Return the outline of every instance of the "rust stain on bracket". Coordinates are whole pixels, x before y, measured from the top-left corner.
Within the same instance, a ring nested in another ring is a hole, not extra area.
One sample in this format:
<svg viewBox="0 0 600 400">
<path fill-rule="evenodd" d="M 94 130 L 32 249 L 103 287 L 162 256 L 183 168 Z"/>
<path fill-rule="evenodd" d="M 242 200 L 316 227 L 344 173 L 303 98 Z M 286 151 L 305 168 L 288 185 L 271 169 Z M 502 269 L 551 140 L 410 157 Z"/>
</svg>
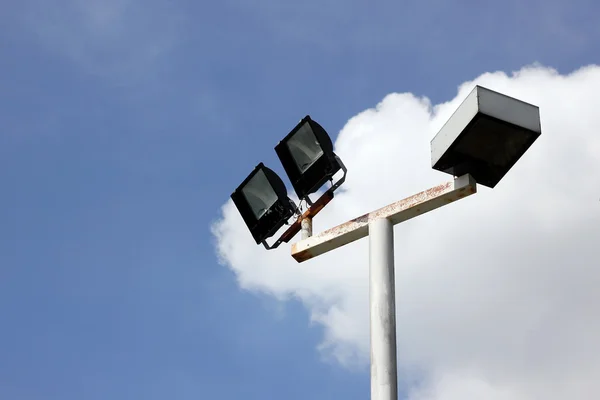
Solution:
<svg viewBox="0 0 600 400">
<path fill-rule="evenodd" d="M 311 207 L 300 216 L 297 219 L 282 235 L 280 239 L 281 240 L 286 243 L 290 241 L 301 229 L 301 224 L 302 220 L 308 218 L 312 219 L 332 200 L 334 196 L 333 191 L 328 190 L 316 201 L 312 205 Z"/>
</svg>

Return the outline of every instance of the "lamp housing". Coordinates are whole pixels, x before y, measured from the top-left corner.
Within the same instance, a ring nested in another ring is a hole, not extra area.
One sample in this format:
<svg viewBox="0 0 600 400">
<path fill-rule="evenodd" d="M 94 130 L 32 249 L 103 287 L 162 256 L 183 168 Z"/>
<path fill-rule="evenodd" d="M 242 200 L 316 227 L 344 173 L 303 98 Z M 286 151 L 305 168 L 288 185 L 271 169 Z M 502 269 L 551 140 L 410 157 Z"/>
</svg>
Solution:
<svg viewBox="0 0 600 400">
<path fill-rule="evenodd" d="M 333 145 L 330 137 L 323 127 L 307 115 L 294 128 L 275 148 L 276 152 L 297 195 L 301 199 L 307 199 L 309 194 L 314 193 L 335 175 L 342 167 L 337 157 L 333 151 Z"/>
<path fill-rule="evenodd" d="M 541 134 L 540 116 L 538 107 L 477 85 L 431 141 L 432 168 L 457 176 L 469 174 L 480 184 L 493 189 Z"/>
<path fill-rule="evenodd" d="M 275 172 L 268 168 L 261 162 L 254 169 L 250 174 L 230 196 L 258 245 L 276 233 L 289 219 L 296 211 L 296 206 L 288 196 L 285 184 Z"/>
</svg>

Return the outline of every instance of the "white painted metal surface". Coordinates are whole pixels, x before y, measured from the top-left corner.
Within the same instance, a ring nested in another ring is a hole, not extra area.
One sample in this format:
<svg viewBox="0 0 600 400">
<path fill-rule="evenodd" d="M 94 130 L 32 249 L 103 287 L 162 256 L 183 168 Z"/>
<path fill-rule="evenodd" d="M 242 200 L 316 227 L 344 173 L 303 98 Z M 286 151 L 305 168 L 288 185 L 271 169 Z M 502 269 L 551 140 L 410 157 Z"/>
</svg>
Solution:
<svg viewBox="0 0 600 400">
<path fill-rule="evenodd" d="M 303 218 L 301 222 L 301 237 L 302 239 L 306 239 L 312 236 L 312 218 Z"/>
<path fill-rule="evenodd" d="M 477 86 L 465 99 L 430 142 L 430 146 L 432 166 L 440 159 L 445 152 L 478 113 L 477 94 Z"/>
<path fill-rule="evenodd" d="M 476 193 L 476 183 L 470 175 L 464 175 L 450 182 L 437 186 L 354 219 L 314 236 L 302 240 L 292 245 L 292 256 L 297 262 L 302 262 L 360 239 L 368 236 L 368 227 L 369 221 L 384 218 L 389 219 L 393 225 L 415 217 L 438 208 L 444 205 Z"/>
<path fill-rule="evenodd" d="M 394 261 L 393 230 L 393 224 L 388 218 L 372 219 L 368 224 L 370 252 L 370 329 L 371 351 L 371 400 L 398 400 L 397 379 L 395 297 Z"/>
<path fill-rule="evenodd" d="M 541 134 L 540 114 L 538 107 L 477 85 L 441 129 L 431 142 L 431 149 L 432 167 L 439 160 L 449 147 L 458 137 L 469 124 L 477 114 L 484 114 Z"/>
<path fill-rule="evenodd" d="M 482 87 L 478 86 L 474 89 L 477 90 L 479 111 L 484 114 L 524 128 L 541 134 L 541 124 L 540 120 L 539 107 L 508 96 Z"/>
</svg>

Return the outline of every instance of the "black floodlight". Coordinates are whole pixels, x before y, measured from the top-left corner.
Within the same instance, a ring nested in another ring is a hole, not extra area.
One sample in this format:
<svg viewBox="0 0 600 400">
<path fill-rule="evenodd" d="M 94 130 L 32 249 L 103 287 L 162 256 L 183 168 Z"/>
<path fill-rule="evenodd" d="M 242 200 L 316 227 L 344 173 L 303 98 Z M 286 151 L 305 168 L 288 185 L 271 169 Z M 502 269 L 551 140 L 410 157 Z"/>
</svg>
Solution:
<svg viewBox="0 0 600 400">
<path fill-rule="evenodd" d="M 257 244 L 263 243 L 267 247 L 265 240 L 275 234 L 288 220 L 296 211 L 296 205 L 288 198 L 285 184 L 275 172 L 259 163 L 252 172 L 232 194 L 231 197 Z"/>
<path fill-rule="evenodd" d="M 455 176 L 470 174 L 479 184 L 493 188 L 513 166 L 541 134 L 540 116 L 538 107 L 487 89 L 477 85 L 438 133 L 431 142 L 432 167 Z"/>
<path fill-rule="evenodd" d="M 298 197 L 306 200 L 310 203 L 308 195 L 314 193 L 328 181 L 332 180 L 333 175 L 341 169 L 345 170 L 341 161 L 334 153 L 331 139 L 325 130 L 316 122 L 312 120 L 310 116 L 306 116 L 275 148 L 277 154 L 287 174 Z"/>
</svg>

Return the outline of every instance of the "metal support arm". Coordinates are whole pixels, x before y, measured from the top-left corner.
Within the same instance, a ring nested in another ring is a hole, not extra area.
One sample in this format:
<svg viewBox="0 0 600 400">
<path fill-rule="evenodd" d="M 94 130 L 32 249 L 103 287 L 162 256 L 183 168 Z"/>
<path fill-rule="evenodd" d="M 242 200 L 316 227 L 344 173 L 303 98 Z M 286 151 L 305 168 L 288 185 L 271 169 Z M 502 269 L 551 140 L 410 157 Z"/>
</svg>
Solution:
<svg viewBox="0 0 600 400">
<path fill-rule="evenodd" d="M 311 237 L 300 241 L 292 245 L 292 256 L 297 262 L 302 262 L 355 241 L 368 236 L 368 225 L 370 220 L 385 218 L 390 220 L 394 225 L 438 208 L 452 202 L 476 193 L 477 187 L 475 180 L 469 174 L 456 178 L 450 182 L 445 183 L 361 216 Z"/>
<path fill-rule="evenodd" d="M 337 161 L 338 161 L 343 172 L 342 177 L 326 191 L 313 203 L 310 203 L 310 208 L 297 218 L 297 219 L 282 235 L 273 245 L 269 245 L 266 240 L 262 242 L 263 246 L 268 250 L 275 249 L 283 242 L 288 243 L 295 235 L 301 231 L 303 220 L 306 227 L 307 236 L 302 238 L 304 239 L 312 235 L 312 221 L 310 224 L 310 230 L 308 230 L 308 220 L 312 220 L 334 197 L 334 193 L 341 185 L 346 180 L 347 170 L 341 159 L 336 156 Z M 309 202 L 307 197 L 307 202 Z"/>
</svg>

